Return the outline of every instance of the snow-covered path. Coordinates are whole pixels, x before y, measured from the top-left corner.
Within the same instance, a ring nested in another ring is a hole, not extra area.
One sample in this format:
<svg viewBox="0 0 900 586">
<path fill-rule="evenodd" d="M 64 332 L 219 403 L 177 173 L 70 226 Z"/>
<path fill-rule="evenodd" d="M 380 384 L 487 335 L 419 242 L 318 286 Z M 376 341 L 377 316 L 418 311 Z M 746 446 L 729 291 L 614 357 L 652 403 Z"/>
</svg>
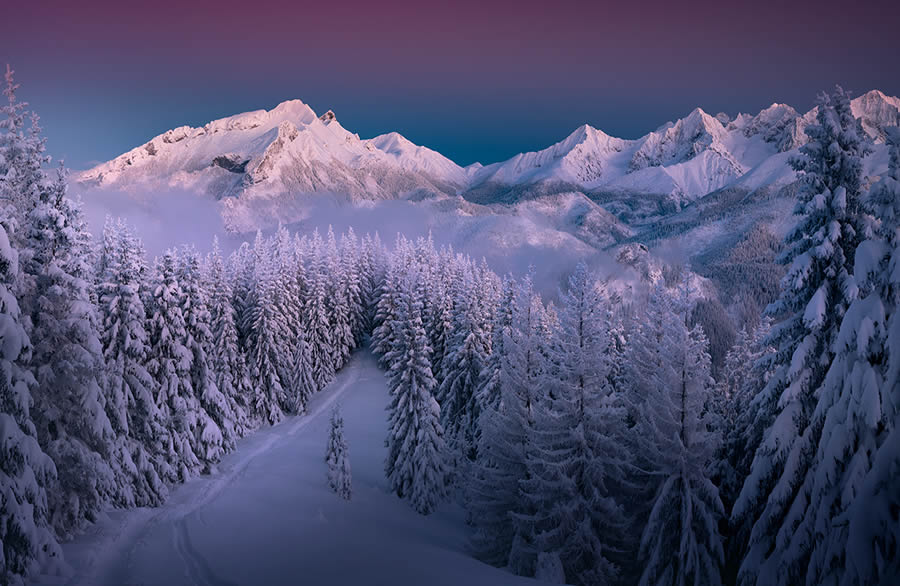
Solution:
<svg viewBox="0 0 900 586">
<path fill-rule="evenodd" d="M 111 512 L 77 540 L 63 547 L 72 572 L 65 576 L 42 576 L 38 583 L 87 586 L 164 585 L 232 586 L 239 585 L 460 585 L 536 583 L 477 562 L 465 552 L 468 533 L 460 507 L 448 503 L 429 517 L 422 517 L 389 492 L 383 471 L 387 394 L 384 378 L 370 352 L 358 352 L 330 386 L 313 398 L 307 415 L 261 430 L 241 442 L 237 450 L 224 459 L 218 472 L 176 488 L 164 508 Z M 336 401 L 342 405 L 353 473 L 353 501 L 345 502 L 332 493 L 326 485 L 324 455 L 330 408 Z"/>
</svg>

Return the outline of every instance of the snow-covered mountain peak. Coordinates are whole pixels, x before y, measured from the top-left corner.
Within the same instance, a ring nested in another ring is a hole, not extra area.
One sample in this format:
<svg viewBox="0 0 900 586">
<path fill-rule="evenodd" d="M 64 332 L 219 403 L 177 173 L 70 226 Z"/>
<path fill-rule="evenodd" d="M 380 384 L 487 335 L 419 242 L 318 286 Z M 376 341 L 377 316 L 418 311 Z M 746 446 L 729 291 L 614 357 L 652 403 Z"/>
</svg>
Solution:
<svg viewBox="0 0 900 586">
<path fill-rule="evenodd" d="M 316 116 L 315 112 L 309 106 L 299 99 L 295 99 L 282 102 L 268 112 L 270 117 L 292 120 L 296 123 L 309 124 Z"/>
<path fill-rule="evenodd" d="M 264 128 L 269 129 L 277 127 L 282 121 L 290 121 L 297 126 L 306 126 L 316 118 L 316 114 L 310 107 L 300 100 L 290 100 L 281 103 L 271 110 L 258 110 L 240 114 L 209 122 L 202 128 L 208 133 L 214 134 L 222 131 L 249 130 L 257 128 Z"/>
<path fill-rule="evenodd" d="M 635 171 L 649 167 L 682 163 L 709 149 L 726 156 L 728 149 L 721 143 L 727 133 L 721 122 L 698 107 L 686 117 L 665 125 L 641 139 L 642 144 L 633 155 L 629 164 L 629 170 Z"/>
<path fill-rule="evenodd" d="M 612 137 L 600 130 L 586 124 L 579 127 L 563 140 L 544 150 L 519 154 L 507 161 L 483 167 L 474 173 L 473 184 L 498 183 L 510 184 L 553 180 L 566 183 L 581 184 L 593 184 L 602 180 L 607 160 L 613 155 L 622 151 L 630 142 L 625 140 Z"/>
<path fill-rule="evenodd" d="M 884 143 L 885 135 L 885 128 L 900 125 L 900 98 L 888 96 L 878 90 L 872 90 L 851 100 L 851 108 L 855 117 L 859 118 L 865 132 L 876 141 Z"/>
<path fill-rule="evenodd" d="M 780 153 L 796 147 L 797 138 L 794 134 L 795 124 L 799 114 L 794 108 L 786 104 L 774 103 L 754 116 L 746 114 L 741 114 L 728 126 L 728 130 L 740 130 L 748 139 L 758 135 L 766 142 L 774 145 Z"/>
<path fill-rule="evenodd" d="M 435 178 L 450 182 L 463 187 L 469 181 L 466 171 L 454 162 L 435 151 L 426 147 L 417 145 L 397 132 L 391 132 L 376 137 L 364 142 L 388 156 L 401 168 L 411 171 L 423 172 Z"/>
</svg>

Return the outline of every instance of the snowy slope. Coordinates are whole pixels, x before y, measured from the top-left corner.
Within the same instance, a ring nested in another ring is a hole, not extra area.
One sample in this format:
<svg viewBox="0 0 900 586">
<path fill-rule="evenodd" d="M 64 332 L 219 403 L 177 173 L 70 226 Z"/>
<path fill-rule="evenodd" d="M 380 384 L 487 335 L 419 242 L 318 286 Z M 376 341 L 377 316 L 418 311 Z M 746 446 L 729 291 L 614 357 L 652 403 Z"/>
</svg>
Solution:
<svg viewBox="0 0 900 586">
<path fill-rule="evenodd" d="M 36 583 L 96 586 L 131 584 L 202 585 L 294 585 L 298 584 L 371 585 L 428 584 L 437 586 L 539 584 L 478 562 L 467 553 L 468 531 L 461 508 L 448 502 L 428 518 L 419 515 L 405 502 L 390 493 L 384 475 L 387 391 L 384 376 L 369 353 L 360 351 L 327 389 L 314 398 L 308 415 L 296 417 L 246 438 L 213 475 L 196 479 L 178 488 L 163 508 L 112 512 L 85 534 L 63 547 L 72 572 L 65 576 L 42 576 Z M 345 503 L 327 488 L 324 458 L 330 406 L 341 403 L 353 476 L 353 499 Z"/>
</svg>

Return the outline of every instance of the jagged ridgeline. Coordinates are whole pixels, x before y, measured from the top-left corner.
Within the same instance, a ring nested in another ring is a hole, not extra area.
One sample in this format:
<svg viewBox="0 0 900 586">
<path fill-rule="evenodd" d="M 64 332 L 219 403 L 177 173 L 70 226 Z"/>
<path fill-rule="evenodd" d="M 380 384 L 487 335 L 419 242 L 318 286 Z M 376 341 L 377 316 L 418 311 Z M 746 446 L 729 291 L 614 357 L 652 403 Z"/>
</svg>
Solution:
<svg viewBox="0 0 900 586">
<path fill-rule="evenodd" d="M 797 174 L 795 224 L 781 245 L 768 231 L 755 232 L 733 251 L 731 268 L 710 261 L 707 268 L 731 275 L 723 292 L 729 311 L 694 272 L 648 260 L 647 248 L 633 241 L 617 255 L 643 277 L 626 285 L 577 265 L 552 301 L 538 293 L 532 274 L 499 276 L 481 261 L 424 238 L 383 241 L 375 234 L 272 230 L 224 253 L 215 241 L 208 255 L 188 245 L 148 259 L 139 237 L 124 220 L 110 219 L 96 239 L 89 233 L 80 208 L 68 196 L 65 170 L 49 171 L 40 130 L 19 101 L 9 71 L 0 130 L 0 407 L 0 583 L 17 584 L 60 561 L 60 541 L 73 537 L 108 507 L 160 506 L 172 487 L 196 475 L 211 473 L 242 436 L 288 417 L 302 417 L 312 397 L 330 383 L 357 348 L 377 354 L 390 394 L 384 468 L 388 489 L 424 516 L 457 499 L 467 509 L 473 555 L 487 563 L 550 582 L 582 584 L 775 584 L 814 583 L 887 584 L 900 577 L 900 430 L 900 319 L 897 315 L 900 131 L 879 126 L 878 149 L 889 154 L 883 173 L 868 177 L 864 163 L 875 142 L 842 89 L 821 97 L 791 169 Z M 270 111 L 168 136 L 168 145 L 238 130 L 274 132 L 259 161 L 240 152 L 216 154 L 214 174 L 255 175 L 262 183 L 279 169 L 272 147 L 296 142 L 303 132 L 286 118 L 265 129 Z M 351 500 L 350 454 L 340 412 L 334 411 L 325 458 L 329 472 L 320 481 Z M 663 138 L 695 131 L 675 124 L 631 154 L 630 174 L 689 155 Z M 746 299 L 737 283 L 761 257 L 775 256 L 786 278 L 771 275 Z M 778 107 L 765 118 L 777 149 L 794 148 L 783 137 L 798 135 Z M 317 118 L 304 106 L 292 103 L 278 109 L 315 129 L 338 124 L 332 114 Z M 164 147 L 152 143 L 145 156 L 158 157 Z M 757 301 L 774 296 L 763 317 Z"/>
</svg>

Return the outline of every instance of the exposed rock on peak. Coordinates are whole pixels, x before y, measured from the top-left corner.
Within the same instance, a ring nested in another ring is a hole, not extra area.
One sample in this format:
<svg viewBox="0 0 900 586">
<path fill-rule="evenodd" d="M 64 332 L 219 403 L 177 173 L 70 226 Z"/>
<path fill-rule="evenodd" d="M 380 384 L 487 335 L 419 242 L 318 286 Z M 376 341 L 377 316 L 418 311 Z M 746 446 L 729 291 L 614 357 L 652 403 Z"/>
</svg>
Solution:
<svg viewBox="0 0 900 586">
<path fill-rule="evenodd" d="M 332 110 L 328 110 L 328 111 L 319 117 L 319 120 L 326 124 L 326 125 L 335 120 L 335 115 Z"/>
</svg>

